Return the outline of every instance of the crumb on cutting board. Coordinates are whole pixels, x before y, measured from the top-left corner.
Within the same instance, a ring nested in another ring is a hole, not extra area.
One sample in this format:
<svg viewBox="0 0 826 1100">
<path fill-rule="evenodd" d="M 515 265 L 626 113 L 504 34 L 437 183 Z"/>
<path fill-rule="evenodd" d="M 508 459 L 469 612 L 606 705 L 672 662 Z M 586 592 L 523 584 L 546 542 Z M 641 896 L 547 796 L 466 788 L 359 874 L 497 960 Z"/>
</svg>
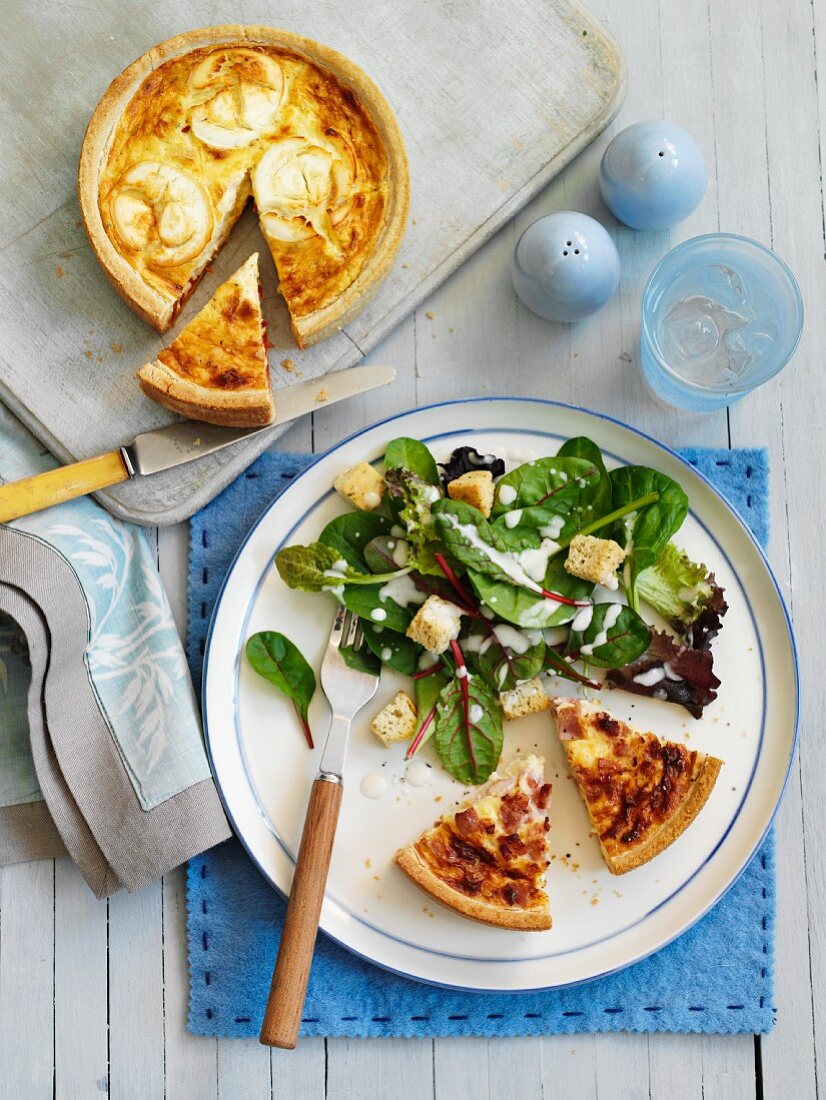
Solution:
<svg viewBox="0 0 826 1100">
<path fill-rule="evenodd" d="M 315 398 L 315 402 L 321 403 L 325 402 L 329 400 L 329 392 L 327 387 L 323 387 L 318 393 Z"/>
<path fill-rule="evenodd" d="M 294 371 L 295 365 L 294 361 L 290 358 L 285 358 L 281 360 L 281 365 L 283 369 L 289 372 Z"/>
</svg>

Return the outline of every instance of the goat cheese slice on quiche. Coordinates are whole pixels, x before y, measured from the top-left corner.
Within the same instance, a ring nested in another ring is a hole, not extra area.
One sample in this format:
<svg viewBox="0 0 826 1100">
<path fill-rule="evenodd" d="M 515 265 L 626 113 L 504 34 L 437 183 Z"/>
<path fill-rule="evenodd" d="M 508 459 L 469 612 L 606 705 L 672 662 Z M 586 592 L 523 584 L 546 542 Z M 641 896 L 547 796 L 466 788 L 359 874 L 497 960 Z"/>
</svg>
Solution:
<svg viewBox="0 0 826 1100">
<path fill-rule="evenodd" d="M 405 229 L 409 192 L 407 160 L 398 124 L 385 98 L 365 73 L 342 55 L 307 38 L 269 27 L 231 25 L 186 32 L 148 51 L 113 81 L 94 113 L 83 142 L 78 181 L 84 223 L 93 248 L 108 278 L 130 306 L 160 331 L 167 331 L 254 193 L 262 230 L 271 250 L 297 342 L 304 347 L 337 331 L 362 309 L 388 271 Z"/>
<path fill-rule="evenodd" d="M 543 761 L 533 755 L 514 759 L 502 775 L 495 773 L 472 797 L 441 818 L 415 842 L 397 851 L 394 862 L 420 887 L 444 905 L 462 915 L 498 927 L 524 931 L 549 929 L 552 924 L 544 880 L 549 858 L 547 809 L 552 786 L 544 782 Z"/>
<path fill-rule="evenodd" d="M 610 871 L 619 876 L 648 862 L 674 842 L 693 822 L 711 794 L 723 761 L 675 742 L 662 740 L 653 733 L 640 731 L 580 699 L 556 698 L 551 705 L 565 753 Z"/>
<path fill-rule="evenodd" d="M 228 426 L 255 426 L 270 423 L 274 416 L 274 405 L 271 391 L 258 277 L 258 256 L 255 252 L 241 268 L 218 288 L 212 298 L 156 360 L 145 365 L 137 374 L 142 390 L 155 401 L 186 417 Z"/>
</svg>

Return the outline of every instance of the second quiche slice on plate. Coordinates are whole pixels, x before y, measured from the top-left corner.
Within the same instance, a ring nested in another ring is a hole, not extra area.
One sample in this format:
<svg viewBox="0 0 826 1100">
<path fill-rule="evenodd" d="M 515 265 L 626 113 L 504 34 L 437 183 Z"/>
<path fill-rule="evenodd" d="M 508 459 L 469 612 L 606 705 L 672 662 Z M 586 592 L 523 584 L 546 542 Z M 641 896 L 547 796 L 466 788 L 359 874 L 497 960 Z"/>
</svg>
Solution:
<svg viewBox="0 0 826 1100">
<path fill-rule="evenodd" d="M 557 698 L 550 702 L 568 763 L 582 796 L 610 872 L 620 875 L 647 863 L 675 841 L 697 817 L 711 793 L 723 761 L 675 742 L 663 741 L 651 732 L 641 732 L 601 709 L 574 698 Z"/>
<path fill-rule="evenodd" d="M 549 860 L 547 808 L 552 786 L 544 782 L 543 762 L 535 756 L 517 757 L 501 775 L 495 773 L 471 798 L 443 816 L 415 842 L 397 851 L 394 861 L 416 884 L 445 906 L 478 921 L 507 929 L 537 931 L 549 929 L 552 923 L 544 879 Z"/>
<path fill-rule="evenodd" d="M 220 286 L 207 304 L 156 359 L 142 367 L 137 375 L 142 389 L 149 397 L 168 408 L 189 418 L 227 426 L 244 427 L 264 426 L 274 419 L 274 405 L 271 391 L 258 277 L 258 253 L 249 257 L 241 268 Z"/>
</svg>

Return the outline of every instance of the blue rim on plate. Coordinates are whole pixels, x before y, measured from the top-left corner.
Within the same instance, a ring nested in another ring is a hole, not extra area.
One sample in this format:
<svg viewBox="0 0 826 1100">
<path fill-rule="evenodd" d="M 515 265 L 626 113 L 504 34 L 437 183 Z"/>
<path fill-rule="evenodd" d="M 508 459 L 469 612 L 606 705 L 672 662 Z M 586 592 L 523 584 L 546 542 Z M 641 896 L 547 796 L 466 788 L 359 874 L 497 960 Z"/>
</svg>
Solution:
<svg viewBox="0 0 826 1100">
<path fill-rule="evenodd" d="M 238 827 L 215 767 L 210 736 L 206 695 L 213 632 L 227 584 L 238 560 L 259 527 L 275 506 L 282 504 L 286 495 L 321 462 L 336 451 L 367 433 L 411 415 L 452 406 L 479 404 L 514 403 L 549 407 L 583 414 L 612 424 L 644 440 L 673 458 L 707 487 L 731 516 L 757 552 L 770 579 L 785 621 L 791 651 L 795 689 L 794 704 L 794 728 L 786 771 L 773 809 L 764 828 L 737 871 L 723 888 L 683 926 L 672 935 L 620 964 L 577 980 L 530 987 L 530 991 L 560 989 L 593 981 L 631 965 L 661 949 L 695 924 L 729 891 L 751 861 L 771 827 L 787 786 L 799 736 L 800 694 L 798 656 L 791 620 L 779 586 L 763 549 L 747 525 L 704 474 L 675 451 L 646 433 L 610 415 L 562 402 L 536 398 L 499 396 L 470 398 L 435 403 L 386 417 L 351 434 L 313 458 L 306 467 L 258 518 L 243 540 L 223 580 L 216 599 L 208 630 L 203 663 L 202 706 L 207 753 L 223 805 L 232 826 L 258 870 L 279 893 L 284 894 L 246 841 Z M 436 981 L 398 969 L 361 952 L 324 929 L 328 936 L 351 953 L 392 973 L 427 984 L 471 992 L 528 992 L 524 989 L 485 988 Z M 639 923 L 668 902 L 695 877 L 716 853 L 735 823 L 745 801 L 757 766 L 758 754 L 746 790 L 735 815 L 705 860 L 680 887 L 634 923 Z M 267 825 L 290 862 L 295 862 L 269 821 Z M 432 955 L 439 951 L 401 940 L 406 947 Z M 472 429 L 456 429 L 448 435 L 473 434 Z M 382 936 L 389 936 L 385 931 L 363 922 Z M 485 957 L 485 962 L 518 961 Z M 518 956 L 519 963 L 530 961 L 530 957 Z M 707 531 L 707 527 L 695 514 L 694 518 Z M 540 434 L 521 429 L 507 429 L 532 434 Z M 612 932 L 610 938 L 627 929 Z M 569 953 L 593 945 L 583 945 Z"/>
</svg>

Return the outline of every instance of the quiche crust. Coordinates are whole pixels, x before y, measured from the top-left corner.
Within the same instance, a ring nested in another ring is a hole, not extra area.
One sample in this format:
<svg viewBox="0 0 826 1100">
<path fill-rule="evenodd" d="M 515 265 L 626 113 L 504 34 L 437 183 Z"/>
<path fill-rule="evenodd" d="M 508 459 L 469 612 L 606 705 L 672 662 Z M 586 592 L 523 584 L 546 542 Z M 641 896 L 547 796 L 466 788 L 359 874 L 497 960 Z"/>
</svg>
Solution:
<svg viewBox="0 0 826 1100">
<path fill-rule="evenodd" d="M 263 232 L 271 248 L 299 346 L 306 346 L 337 331 L 362 309 L 387 273 L 404 232 L 409 199 L 407 161 L 399 127 L 385 98 L 366 74 L 340 53 L 297 34 L 261 26 L 226 25 L 195 30 L 170 38 L 141 56 L 112 82 L 91 118 L 81 150 L 78 183 L 83 220 L 94 252 L 115 289 L 136 312 L 161 332 L 168 330 L 252 195 L 252 176 L 272 146 L 301 143 L 276 180 L 282 191 L 275 198 L 297 209 L 297 219 L 260 209 Z M 223 88 L 222 61 L 235 82 Z M 295 195 L 295 180 L 306 182 L 305 195 Z"/>
<path fill-rule="evenodd" d="M 543 762 L 534 756 L 514 759 L 502 776 L 495 773 L 474 796 L 444 815 L 414 843 L 401 848 L 393 859 L 409 878 L 436 900 L 464 916 L 502 928 L 526 931 L 548 930 L 552 924 L 544 878 L 548 863 L 548 821 L 546 809 L 551 789 L 543 780 Z"/>
<path fill-rule="evenodd" d="M 551 707 L 569 764 L 610 872 L 620 875 L 644 865 L 669 847 L 695 820 L 712 792 L 723 761 L 675 742 L 664 741 L 652 733 L 643 733 L 579 699 L 556 698 Z"/>
<path fill-rule="evenodd" d="M 189 418 L 232 427 L 263 426 L 272 422 L 274 412 L 261 311 L 256 253 L 252 255 L 238 271 L 221 285 L 207 304 L 156 359 L 142 367 L 137 376 L 143 392 L 155 401 Z"/>
</svg>

